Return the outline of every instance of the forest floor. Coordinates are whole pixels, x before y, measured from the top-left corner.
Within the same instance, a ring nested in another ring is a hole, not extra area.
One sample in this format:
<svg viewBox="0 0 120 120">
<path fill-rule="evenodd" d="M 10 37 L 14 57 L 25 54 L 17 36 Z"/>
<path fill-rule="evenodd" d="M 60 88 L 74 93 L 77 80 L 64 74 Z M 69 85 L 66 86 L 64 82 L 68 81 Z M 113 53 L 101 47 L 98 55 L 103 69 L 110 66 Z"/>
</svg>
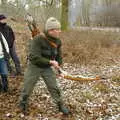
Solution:
<svg viewBox="0 0 120 120">
<path fill-rule="evenodd" d="M 0 94 L 0 119 L 3 120 L 119 120 L 120 118 L 120 74 L 119 76 L 120 70 L 120 64 L 118 64 L 111 66 L 107 66 L 96 68 L 95 66 L 85 67 L 86 66 L 71 65 L 66 63 L 63 68 L 68 72 L 73 75 L 83 75 L 87 77 L 93 77 L 98 75 L 104 78 L 97 81 L 92 81 L 88 82 L 82 81 L 74 81 L 62 79 L 57 80 L 60 87 L 61 88 L 64 101 L 71 111 L 71 115 L 67 116 L 67 117 L 58 112 L 58 110 L 54 103 L 53 103 L 48 91 L 42 79 L 38 82 L 30 98 L 29 105 L 29 114 L 25 115 L 17 111 L 18 109 L 17 107 L 22 84 L 23 83 L 23 79 L 22 77 L 12 78 L 9 79 L 9 85 L 10 89 L 9 93 Z"/>
<path fill-rule="evenodd" d="M 62 79 L 61 78 L 57 79 L 59 86 L 62 92 L 63 99 L 68 107 L 71 111 L 71 113 L 69 116 L 65 116 L 58 112 L 58 110 L 56 106 L 53 102 L 41 77 L 36 85 L 32 95 L 30 96 L 29 105 L 29 113 L 26 115 L 18 112 L 18 105 L 20 93 L 23 83 L 23 76 L 13 77 L 9 77 L 9 93 L 0 93 L 0 120 L 119 120 L 120 118 L 120 56 L 119 58 L 120 50 L 120 41 L 119 43 L 120 38 L 119 33 L 114 33 L 108 32 L 106 33 L 86 31 L 85 32 L 77 31 L 69 31 L 63 33 L 61 37 L 63 40 L 63 54 L 64 60 L 63 69 L 72 75 L 81 75 L 87 77 L 92 77 L 99 76 L 102 78 L 97 81 L 74 81 L 70 80 Z M 22 25 L 15 25 L 11 23 L 15 31 L 16 37 L 16 46 L 17 52 L 20 58 L 22 66 L 24 72 L 26 65 L 27 44 L 30 37 L 28 30 Z M 74 41 L 76 38 L 76 42 Z M 95 40 L 100 40 L 98 41 Z"/>
</svg>

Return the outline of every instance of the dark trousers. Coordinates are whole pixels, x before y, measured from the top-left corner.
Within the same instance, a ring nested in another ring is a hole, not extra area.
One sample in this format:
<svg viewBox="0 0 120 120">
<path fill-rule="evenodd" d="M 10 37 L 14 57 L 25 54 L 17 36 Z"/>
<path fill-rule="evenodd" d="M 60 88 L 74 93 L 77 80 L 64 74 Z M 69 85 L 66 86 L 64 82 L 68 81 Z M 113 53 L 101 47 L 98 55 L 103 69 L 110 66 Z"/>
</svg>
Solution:
<svg viewBox="0 0 120 120">
<path fill-rule="evenodd" d="M 21 70 L 20 61 L 17 55 L 15 47 L 15 45 L 14 43 L 12 48 L 9 48 L 10 52 L 10 56 L 12 59 L 15 65 L 16 73 L 21 73 Z M 8 60 L 7 63 L 7 64 L 9 72 L 12 72 L 12 68 Z"/>
</svg>

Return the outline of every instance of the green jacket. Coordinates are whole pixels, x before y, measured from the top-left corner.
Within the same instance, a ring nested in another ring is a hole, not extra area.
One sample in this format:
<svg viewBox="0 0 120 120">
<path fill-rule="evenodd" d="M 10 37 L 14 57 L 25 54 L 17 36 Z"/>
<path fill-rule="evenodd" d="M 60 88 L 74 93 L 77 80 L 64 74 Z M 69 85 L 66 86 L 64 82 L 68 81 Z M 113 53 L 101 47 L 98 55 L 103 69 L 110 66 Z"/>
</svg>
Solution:
<svg viewBox="0 0 120 120">
<path fill-rule="evenodd" d="M 47 39 L 45 37 L 38 35 L 40 36 L 36 36 L 32 41 L 30 47 L 29 54 L 29 58 L 30 62 L 38 67 L 50 67 L 51 65 L 50 66 L 49 61 L 54 59 L 54 60 L 58 61 L 59 65 L 62 64 L 61 49 L 61 40 L 56 38 L 54 38 L 48 35 L 46 35 Z M 54 42 L 57 46 L 57 48 L 56 48 L 52 46 L 51 45 L 49 42 L 50 41 Z"/>
</svg>

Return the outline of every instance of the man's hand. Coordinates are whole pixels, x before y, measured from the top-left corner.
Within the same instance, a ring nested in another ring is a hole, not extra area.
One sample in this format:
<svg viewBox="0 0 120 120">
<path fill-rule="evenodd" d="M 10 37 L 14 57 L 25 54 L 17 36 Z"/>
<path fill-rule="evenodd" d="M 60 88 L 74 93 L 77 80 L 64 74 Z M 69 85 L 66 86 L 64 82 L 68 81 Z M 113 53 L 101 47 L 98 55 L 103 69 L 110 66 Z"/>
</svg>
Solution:
<svg viewBox="0 0 120 120">
<path fill-rule="evenodd" d="M 65 78 L 64 77 L 65 75 L 61 73 L 60 75 L 59 73 L 59 77 Z"/>
<path fill-rule="evenodd" d="M 60 67 L 57 61 L 53 60 L 50 60 L 50 64 L 56 69 L 59 69 Z"/>
</svg>

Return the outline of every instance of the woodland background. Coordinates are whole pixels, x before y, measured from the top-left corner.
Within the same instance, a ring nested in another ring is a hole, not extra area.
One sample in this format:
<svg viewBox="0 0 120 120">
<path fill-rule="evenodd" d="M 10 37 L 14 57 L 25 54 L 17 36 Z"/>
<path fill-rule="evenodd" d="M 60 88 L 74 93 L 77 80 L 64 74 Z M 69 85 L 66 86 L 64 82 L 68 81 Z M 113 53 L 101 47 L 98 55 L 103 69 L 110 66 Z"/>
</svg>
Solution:
<svg viewBox="0 0 120 120">
<path fill-rule="evenodd" d="M 62 48 L 63 54 L 63 69 L 70 74 L 75 75 L 81 75 L 90 77 L 99 76 L 103 78 L 99 81 L 85 82 L 81 82 L 62 79 L 58 79 L 59 86 L 62 90 L 63 94 L 63 98 L 66 104 L 70 109 L 72 114 L 66 118 L 60 114 L 58 112 L 56 107 L 52 101 L 50 96 L 43 81 L 41 79 L 37 84 L 33 93 L 30 98 L 29 109 L 30 113 L 26 116 L 21 113 L 17 113 L 17 107 L 20 93 L 23 82 L 23 77 L 9 78 L 9 83 L 10 89 L 9 93 L 5 94 L 0 94 L 0 120 L 119 120 L 120 118 L 120 28 L 120 0 L 1 0 L 0 5 L 0 13 L 5 14 L 7 17 L 8 24 L 12 27 L 15 33 L 16 39 L 16 49 L 21 62 L 23 72 L 25 71 L 27 63 L 26 58 L 28 51 L 28 46 L 31 36 L 31 34 L 25 21 L 25 16 L 28 12 L 33 16 L 37 23 L 40 30 L 44 30 L 44 26 L 46 19 L 52 16 L 55 17 L 61 21 L 63 31 L 60 37 L 63 44 Z"/>
</svg>

